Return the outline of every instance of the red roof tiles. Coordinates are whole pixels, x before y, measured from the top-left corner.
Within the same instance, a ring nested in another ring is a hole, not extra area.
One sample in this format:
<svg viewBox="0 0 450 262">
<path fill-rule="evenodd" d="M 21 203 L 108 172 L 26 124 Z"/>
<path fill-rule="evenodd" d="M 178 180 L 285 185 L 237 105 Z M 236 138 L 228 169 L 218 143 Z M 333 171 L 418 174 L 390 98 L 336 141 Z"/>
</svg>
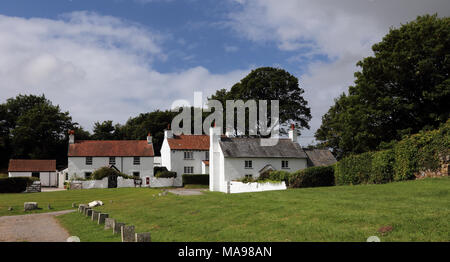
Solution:
<svg viewBox="0 0 450 262">
<path fill-rule="evenodd" d="M 174 136 L 173 138 L 169 138 L 167 139 L 171 150 L 209 150 L 209 136 L 207 135 L 183 135 L 183 134 L 179 136 Z"/>
<path fill-rule="evenodd" d="M 105 157 L 122 156 L 135 156 L 150 157 L 154 156 L 153 144 L 148 144 L 147 140 L 79 140 L 73 144 L 69 144 L 69 150 L 68 155 L 69 157 L 82 156 L 101 156 Z"/>
<path fill-rule="evenodd" d="M 9 164 L 8 172 L 41 172 L 50 171 L 55 172 L 56 170 L 56 160 L 40 160 L 18 159 L 10 159 Z"/>
</svg>

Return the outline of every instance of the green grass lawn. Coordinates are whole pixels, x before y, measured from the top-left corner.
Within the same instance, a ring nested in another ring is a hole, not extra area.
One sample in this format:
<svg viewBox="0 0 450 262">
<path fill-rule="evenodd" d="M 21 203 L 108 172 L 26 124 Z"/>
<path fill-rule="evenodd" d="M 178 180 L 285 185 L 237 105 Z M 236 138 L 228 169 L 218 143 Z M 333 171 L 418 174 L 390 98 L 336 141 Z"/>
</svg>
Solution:
<svg viewBox="0 0 450 262">
<path fill-rule="evenodd" d="M 78 190 L 46 193 L 22 194 L 0 194 L 0 215 L 16 214 L 23 213 L 23 201 L 36 201 L 45 205 L 48 201 L 58 210 L 70 208 L 72 202 L 88 202 L 94 200 L 103 200 L 105 205 L 96 209 L 109 213 L 111 217 L 125 223 L 135 225 L 137 232 L 151 232 L 153 241 L 366 241 L 367 237 L 377 235 L 384 241 L 450 241 L 450 178 L 437 178 L 377 185 L 341 186 L 239 194 L 225 194 L 214 192 L 208 192 L 199 196 L 178 196 L 170 194 L 166 196 L 157 196 L 159 190 L 140 188 Z M 77 212 L 58 217 L 71 234 L 79 236 L 84 241 L 119 241 L 119 237 L 113 237 L 110 231 L 104 231 L 102 226 L 96 225 Z M 382 226 L 393 226 L 393 231 L 383 236 L 376 231 Z M 14 212 L 6 211 L 9 205 L 17 208 Z M 45 208 L 37 212 L 49 211 Z"/>
</svg>

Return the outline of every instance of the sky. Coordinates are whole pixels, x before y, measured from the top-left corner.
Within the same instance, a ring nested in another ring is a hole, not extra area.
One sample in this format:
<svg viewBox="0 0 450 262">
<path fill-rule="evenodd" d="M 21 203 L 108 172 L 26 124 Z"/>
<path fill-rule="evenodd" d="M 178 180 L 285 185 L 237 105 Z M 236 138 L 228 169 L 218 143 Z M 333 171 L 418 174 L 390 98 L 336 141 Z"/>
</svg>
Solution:
<svg viewBox="0 0 450 262">
<path fill-rule="evenodd" d="M 108 120 L 123 124 L 131 117 L 158 109 L 169 109 L 174 101 L 181 99 L 193 102 L 194 92 L 203 92 L 204 99 L 222 88 L 229 89 L 253 69 L 264 66 L 283 68 L 298 78 L 312 112 L 311 128 L 301 132 L 300 143 L 305 146 L 314 143 L 314 133 L 320 126 L 322 117 L 340 94 L 353 84 L 357 61 L 372 55 L 371 46 L 381 40 L 391 27 L 397 27 L 415 19 L 419 15 L 438 13 L 439 17 L 450 16 L 450 2 L 446 0 L 317 0 L 313 1 L 299 0 L 96 0 L 1 0 L 0 5 L 0 103 L 19 94 L 43 94 L 65 111 L 69 111 L 73 120 L 91 131 L 94 122 Z"/>
</svg>

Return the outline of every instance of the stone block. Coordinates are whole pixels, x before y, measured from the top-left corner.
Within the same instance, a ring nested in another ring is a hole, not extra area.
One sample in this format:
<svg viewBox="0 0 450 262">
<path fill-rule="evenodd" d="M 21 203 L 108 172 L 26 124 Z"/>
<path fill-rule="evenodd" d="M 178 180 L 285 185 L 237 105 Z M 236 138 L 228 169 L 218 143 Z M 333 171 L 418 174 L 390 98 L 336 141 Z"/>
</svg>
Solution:
<svg viewBox="0 0 450 262">
<path fill-rule="evenodd" d="M 72 203 L 72 208 L 76 208 L 77 206 L 77 204 L 76 203 Z"/>
<path fill-rule="evenodd" d="M 135 242 L 135 227 L 132 225 L 126 226 L 128 225 L 123 225 L 121 228 L 121 234 L 122 242 Z"/>
<path fill-rule="evenodd" d="M 38 203 L 36 202 L 25 202 L 24 205 L 24 211 L 26 211 L 38 209 Z"/>
<path fill-rule="evenodd" d="M 91 220 L 96 222 L 98 221 L 98 217 L 100 213 L 101 212 L 97 211 L 93 210 L 92 213 Z"/>
<path fill-rule="evenodd" d="M 105 218 L 105 225 L 104 229 L 109 229 L 113 228 L 115 220 L 112 218 Z"/>
<path fill-rule="evenodd" d="M 93 210 L 91 209 L 87 209 L 86 213 L 87 217 L 91 217 L 92 216 Z"/>
<path fill-rule="evenodd" d="M 98 224 L 103 224 L 105 223 L 105 219 L 108 218 L 109 215 L 106 213 L 99 213 L 97 221 Z"/>
<path fill-rule="evenodd" d="M 125 225 L 125 223 L 121 223 L 116 221 L 114 221 L 113 226 L 113 234 L 120 234 L 121 232 L 121 227 Z"/>
<path fill-rule="evenodd" d="M 146 233 L 135 233 L 135 242 L 151 242 L 151 236 L 149 232 L 144 232 Z"/>
</svg>

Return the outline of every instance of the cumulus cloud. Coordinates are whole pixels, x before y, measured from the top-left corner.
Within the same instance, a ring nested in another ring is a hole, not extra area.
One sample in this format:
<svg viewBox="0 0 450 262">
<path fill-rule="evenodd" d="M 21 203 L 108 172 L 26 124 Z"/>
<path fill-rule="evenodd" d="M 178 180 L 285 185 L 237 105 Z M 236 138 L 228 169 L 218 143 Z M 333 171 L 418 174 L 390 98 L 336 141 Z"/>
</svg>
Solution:
<svg viewBox="0 0 450 262">
<path fill-rule="evenodd" d="M 313 142 L 314 133 L 321 123 L 321 117 L 333 103 L 333 99 L 346 90 L 354 80 L 353 74 L 357 69 L 355 65 L 357 61 L 372 54 L 371 47 L 374 43 L 379 42 L 392 25 L 396 27 L 403 23 L 413 20 L 419 15 L 437 13 L 441 16 L 448 16 L 450 12 L 450 7 L 447 0 L 432 0 L 428 1 L 412 0 L 399 0 L 395 1 L 379 0 L 343 0 L 339 1 L 331 0 L 319 0 L 315 1 L 301 0 L 235 0 L 239 8 L 229 14 L 228 25 L 243 37 L 256 42 L 275 42 L 279 49 L 292 52 L 293 56 L 288 62 L 297 60 L 317 54 L 325 55 L 330 62 L 315 62 L 308 64 L 306 73 L 300 76 L 300 80 L 305 91 L 305 96 L 308 100 L 312 109 L 311 131 L 304 131 L 301 141 L 304 145 Z"/>
<path fill-rule="evenodd" d="M 203 91 L 206 96 L 221 88 L 229 87 L 243 77 L 248 72 L 238 70 L 223 74 L 213 74 L 201 66 L 182 71 L 170 73 L 161 73 L 151 67 L 155 60 L 163 61 L 168 58 L 162 46 L 166 36 L 142 27 L 138 24 L 113 17 L 86 12 L 74 12 L 63 16 L 57 20 L 33 18 L 27 19 L 0 15 L 0 80 L 0 103 L 20 93 L 25 94 L 44 94 L 52 101 L 71 113 L 73 119 L 87 128 L 91 128 L 94 121 L 101 121 L 110 119 L 123 123 L 131 116 L 157 109 L 169 109 L 172 102 L 176 99 L 193 100 L 193 91 Z"/>
</svg>

